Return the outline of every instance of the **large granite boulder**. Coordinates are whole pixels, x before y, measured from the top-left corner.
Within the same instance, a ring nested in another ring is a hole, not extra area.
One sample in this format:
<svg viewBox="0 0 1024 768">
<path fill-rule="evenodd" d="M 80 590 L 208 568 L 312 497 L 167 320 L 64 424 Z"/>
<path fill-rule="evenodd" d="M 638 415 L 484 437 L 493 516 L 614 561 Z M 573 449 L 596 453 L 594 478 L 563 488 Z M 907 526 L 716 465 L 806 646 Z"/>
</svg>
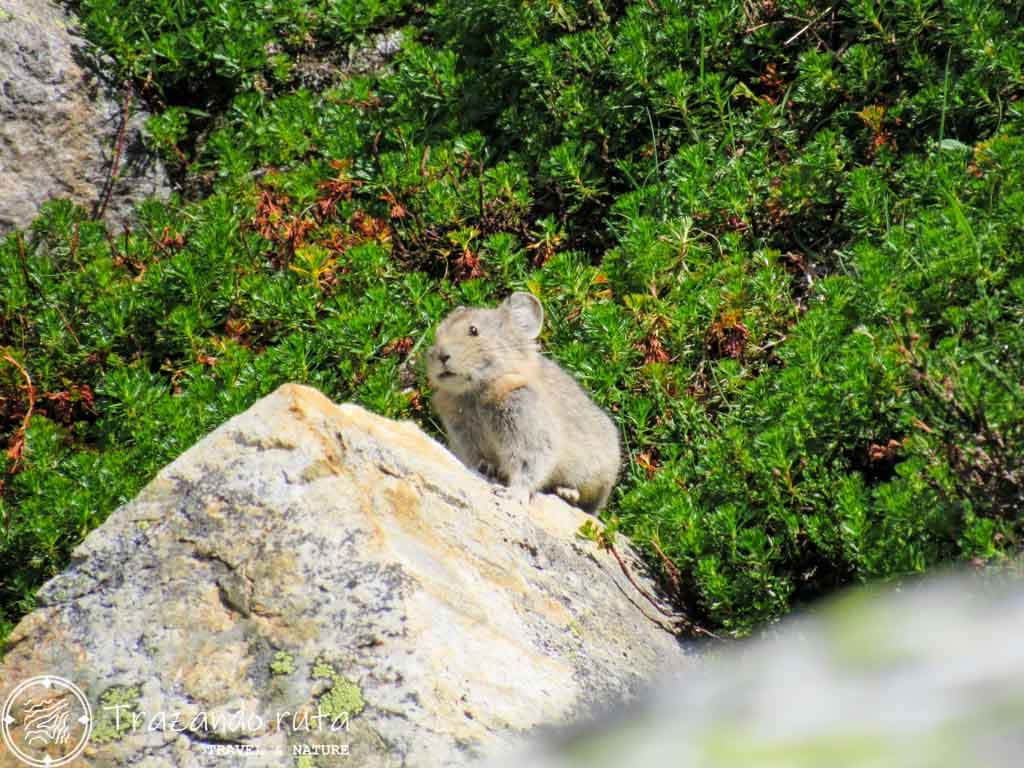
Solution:
<svg viewBox="0 0 1024 768">
<path fill-rule="evenodd" d="M 168 465 L 136 499 L 118 510 L 77 548 L 69 568 L 41 589 L 38 608 L 17 626 L 0 669 L 0 701 L 12 702 L 7 731 L 22 749 L 57 759 L 74 751 L 91 725 L 92 734 L 74 766 L 458 766 L 500 752 L 537 725 L 579 719 L 637 690 L 655 674 L 688 669 L 689 659 L 611 556 L 575 533 L 588 516 L 551 496 L 537 496 L 528 507 L 506 499 L 413 425 L 380 418 L 354 405 L 336 406 L 313 389 L 289 384 L 234 418 Z M 62 746 L 42 737 L 30 745 L 32 713 L 49 700 L 70 710 L 70 736 Z M 0 747 L 0 767 L 19 765 L 12 752 Z M 635 556 L 624 542 L 618 552 L 636 567 Z M 21 688 L 36 675 L 61 677 Z"/>
<path fill-rule="evenodd" d="M 59 6 L 49 0 L 0 0 L 0 234 L 29 224 L 45 200 L 64 196 L 92 211 L 100 205 L 113 165 L 125 104 L 122 88 L 106 79 L 113 64 L 98 57 L 74 30 L 74 20 Z M 171 189 L 163 165 L 150 155 L 143 143 L 143 127 L 147 116 L 135 100 L 129 107 L 118 171 L 104 216 L 115 226 L 126 220 L 134 203 L 148 196 L 166 197 Z"/>
</svg>

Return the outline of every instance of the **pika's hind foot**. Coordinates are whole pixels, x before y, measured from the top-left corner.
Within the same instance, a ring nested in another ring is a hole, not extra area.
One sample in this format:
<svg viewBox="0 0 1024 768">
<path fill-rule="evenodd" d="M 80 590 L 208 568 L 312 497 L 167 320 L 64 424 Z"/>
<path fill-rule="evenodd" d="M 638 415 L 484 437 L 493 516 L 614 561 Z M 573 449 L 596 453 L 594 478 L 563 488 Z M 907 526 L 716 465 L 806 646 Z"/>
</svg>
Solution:
<svg viewBox="0 0 1024 768">
<path fill-rule="evenodd" d="M 555 494 L 570 504 L 574 505 L 578 504 L 580 497 L 580 493 L 577 489 L 569 487 L 555 487 Z"/>
</svg>

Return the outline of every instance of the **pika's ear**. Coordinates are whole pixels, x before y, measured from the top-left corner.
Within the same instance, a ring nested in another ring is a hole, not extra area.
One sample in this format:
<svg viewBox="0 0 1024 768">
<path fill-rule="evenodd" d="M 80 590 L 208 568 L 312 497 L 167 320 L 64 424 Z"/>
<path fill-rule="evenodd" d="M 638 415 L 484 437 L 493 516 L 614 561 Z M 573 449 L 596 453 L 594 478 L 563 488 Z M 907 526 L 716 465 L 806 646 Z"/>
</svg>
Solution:
<svg viewBox="0 0 1024 768">
<path fill-rule="evenodd" d="M 544 313 L 540 301 L 530 293 L 522 292 L 515 292 L 504 301 L 501 308 L 515 325 L 530 339 L 536 338 L 539 334 L 543 325 Z"/>
</svg>

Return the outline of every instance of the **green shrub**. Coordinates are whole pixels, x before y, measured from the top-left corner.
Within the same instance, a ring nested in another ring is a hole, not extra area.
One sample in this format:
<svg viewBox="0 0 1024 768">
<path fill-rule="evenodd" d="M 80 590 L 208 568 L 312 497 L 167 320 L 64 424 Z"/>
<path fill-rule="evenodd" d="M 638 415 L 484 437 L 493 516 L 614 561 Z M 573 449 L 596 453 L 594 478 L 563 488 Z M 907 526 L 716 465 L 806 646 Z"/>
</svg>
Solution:
<svg viewBox="0 0 1024 768">
<path fill-rule="evenodd" d="M 629 459 L 607 515 L 641 545 L 694 619 L 736 635 L 851 581 L 898 577 L 955 559 L 997 566 L 1020 552 L 1024 501 L 1024 31 L 1019 3 L 972 0 L 896 0 L 833 5 L 802 0 L 761 3 L 447 0 L 426 4 L 280 3 L 167 6 L 147 0 L 82 0 L 86 28 L 157 107 L 152 141 L 209 195 L 141 206 L 138 226 L 112 234 L 66 203 L 50 203 L 33 227 L 0 243 L 0 347 L 32 377 L 36 400 L 27 432 L 18 431 L 30 403 L 22 372 L 9 361 L 0 370 L 5 422 L 13 452 L 7 460 L 0 548 L 0 621 L 8 629 L 81 538 L 195 439 L 285 381 L 301 380 L 390 416 L 413 417 L 436 433 L 424 380 L 412 363 L 438 319 L 455 304 L 490 302 L 523 287 L 541 297 L 550 320 L 543 342 L 616 417 Z M 309 60 L 341 62 L 374 31 L 402 24 L 406 41 L 391 68 L 308 87 L 301 71 Z"/>
</svg>

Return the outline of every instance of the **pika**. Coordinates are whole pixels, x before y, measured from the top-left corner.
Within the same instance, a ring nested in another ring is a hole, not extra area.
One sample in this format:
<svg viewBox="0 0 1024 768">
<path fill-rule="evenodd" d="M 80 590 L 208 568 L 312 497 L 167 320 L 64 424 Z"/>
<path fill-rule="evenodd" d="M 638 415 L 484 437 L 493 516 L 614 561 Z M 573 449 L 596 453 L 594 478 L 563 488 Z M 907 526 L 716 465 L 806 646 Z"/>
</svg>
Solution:
<svg viewBox="0 0 1024 768">
<path fill-rule="evenodd" d="M 432 403 L 445 428 L 450 448 L 465 465 L 505 484 L 513 496 L 528 497 L 537 492 L 551 492 L 593 514 L 604 506 L 615 482 L 620 464 L 619 434 L 610 417 L 593 402 L 571 375 L 539 352 L 536 341 L 545 319 L 541 303 L 530 293 L 515 292 L 495 309 L 457 307 L 438 325 L 434 344 L 427 354 L 427 374 L 434 391 Z"/>
</svg>

